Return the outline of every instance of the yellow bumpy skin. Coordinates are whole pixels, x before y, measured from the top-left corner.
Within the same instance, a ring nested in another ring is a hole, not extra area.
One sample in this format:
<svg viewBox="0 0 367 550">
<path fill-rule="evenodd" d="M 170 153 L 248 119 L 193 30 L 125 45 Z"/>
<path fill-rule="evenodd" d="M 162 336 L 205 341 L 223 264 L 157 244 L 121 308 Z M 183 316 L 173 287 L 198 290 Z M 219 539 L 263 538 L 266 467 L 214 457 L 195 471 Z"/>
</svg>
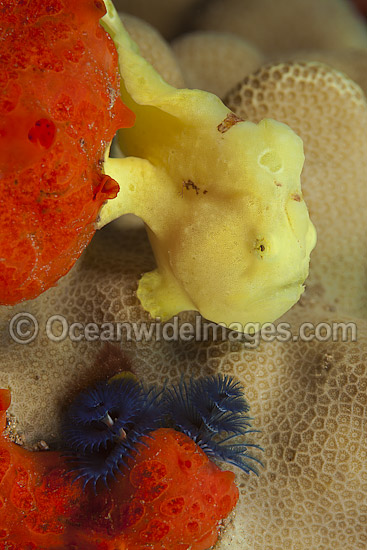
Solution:
<svg viewBox="0 0 367 550">
<path fill-rule="evenodd" d="M 152 315 L 166 320 L 183 310 L 198 310 L 206 319 L 227 325 L 272 322 L 290 308 L 300 297 L 308 271 L 310 253 L 316 242 L 316 234 L 301 194 L 300 175 L 304 160 L 302 140 L 288 127 L 269 118 L 257 124 L 240 120 L 213 94 L 197 90 L 177 89 L 167 84 L 139 54 L 137 47 L 124 29 L 112 4 L 106 0 L 107 13 L 102 22 L 114 40 L 118 51 L 122 81 L 122 100 L 136 115 L 136 123 L 133 128 L 120 131 L 120 144 L 126 158 L 105 160 L 105 171 L 120 183 L 120 192 L 116 198 L 107 202 L 101 209 L 99 227 L 125 213 L 134 213 L 146 222 L 158 269 L 144 275 L 139 283 L 138 296 L 143 306 Z"/>
</svg>

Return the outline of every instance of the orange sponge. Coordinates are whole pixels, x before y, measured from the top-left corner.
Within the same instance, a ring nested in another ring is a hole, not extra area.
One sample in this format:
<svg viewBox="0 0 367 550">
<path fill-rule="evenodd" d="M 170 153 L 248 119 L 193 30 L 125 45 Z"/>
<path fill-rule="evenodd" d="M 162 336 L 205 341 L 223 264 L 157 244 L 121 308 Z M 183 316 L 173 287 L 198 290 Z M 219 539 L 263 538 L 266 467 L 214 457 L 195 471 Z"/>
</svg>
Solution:
<svg viewBox="0 0 367 550">
<path fill-rule="evenodd" d="M 205 550 L 211 547 L 217 539 L 221 522 L 232 510 L 238 499 L 238 490 L 234 483 L 234 473 L 227 471 L 221 471 L 188 436 L 169 428 L 152 431 L 136 448 L 138 452 L 129 462 L 128 466 L 109 488 L 105 488 L 97 495 L 87 486 L 84 490 L 82 480 L 72 482 L 73 478 L 64 459 L 56 452 L 29 452 L 6 439 L 5 435 L 0 435 L 0 550 L 174 550 Z M 5 411 L 10 403 L 10 391 L 0 389 L 0 431 L 5 427 Z"/>
<path fill-rule="evenodd" d="M 113 494 L 123 494 L 125 502 L 117 514 L 115 527 L 126 534 L 129 550 L 162 550 L 166 549 L 185 550 L 207 550 L 217 541 L 221 521 L 232 511 L 238 500 L 238 490 L 234 483 L 234 476 L 232 472 L 220 470 L 188 436 L 169 428 L 161 428 L 148 435 L 137 448 L 138 453 L 129 474 L 119 479 L 112 489 Z"/>
<path fill-rule="evenodd" d="M 106 11 L 103 2 L 91 0 L 68 2 L 64 0 L 34 0 L 30 3 L 0 0 L 0 200 L 1 233 L 0 238 L 0 304 L 12 304 L 35 297 L 51 286 L 70 269 L 93 235 L 95 222 L 101 205 L 109 198 L 115 197 L 118 191 L 118 184 L 103 174 L 103 162 L 105 151 L 118 128 L 130 126 L 134 123 L 134 114 L 120 100 L 117 54 L 112 40 L 98 23 Z"/>
</svg>

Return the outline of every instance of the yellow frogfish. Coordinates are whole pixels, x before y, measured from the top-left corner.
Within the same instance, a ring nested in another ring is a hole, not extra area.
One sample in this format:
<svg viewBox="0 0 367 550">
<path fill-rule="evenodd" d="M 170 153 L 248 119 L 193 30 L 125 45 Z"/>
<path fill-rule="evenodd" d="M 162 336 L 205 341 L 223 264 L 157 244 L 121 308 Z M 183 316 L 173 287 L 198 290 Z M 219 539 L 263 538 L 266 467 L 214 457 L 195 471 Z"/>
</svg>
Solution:
<svg viewBox="0 0 367 550">
<path fill-rule="evenodd" d="M 101 21 L 113 39 L 118 52 L 123 102 L 137 115 L 133 128 L 119 130 L 119 140 L 125 158 L 105 158 L 104 170 L 121 185 L 117 197 L 108 201 L 101 209 L 98 225 L 103 226 L 124 213 L 134 213 L 145 222 L 157 265 L 154 271 L 144 274 L 139 283 L 137 294 L 144 308 L 164 321 L 184 310 L 197 310 L 208 320 L 228 325 L 240 323 L 245 333 L 248 322 L 257 326 L 275 320 L 296 303 L 304 289 L 303 284 L 308 274 L 310 255 L 316 241 L 316 233 L 302 195 L 300 177 L 304 161 L 302 140 L 286 125 L 267 118 L 257 124 L 239 119 L 214 95 L 200 90 L 177 89 L 166 83 L 140 54 L 136 45 L 130 38 L 111 2 L 106 0 L 107 13 Z"/>
</svg>

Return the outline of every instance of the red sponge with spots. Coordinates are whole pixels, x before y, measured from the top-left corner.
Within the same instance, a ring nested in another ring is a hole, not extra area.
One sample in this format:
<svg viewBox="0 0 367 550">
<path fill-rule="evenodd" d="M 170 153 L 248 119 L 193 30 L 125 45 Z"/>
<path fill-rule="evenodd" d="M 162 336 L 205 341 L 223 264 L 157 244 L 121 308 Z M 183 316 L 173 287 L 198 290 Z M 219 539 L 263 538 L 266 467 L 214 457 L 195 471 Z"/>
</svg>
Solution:
<svg viewBox="0 0 367 550">
<path fill-rule="evenodd" d="M 96 218 L 103 202 L 116 196 L 119 185 L 102 173 L 104 152 L 118 128 L 132 126 L 135 116 L 122 103 L 119 93 L 119 80 L 117 53 L 112 40 L 98 22 L 105 12 L 104 2 L 91 0 L 33 0 L 29 2 L 16 2 L 12 0 L 0 0 L 0 214 L 1 222 L 0 245 L 0 304 L 12 304 L 35 297 L 51 286 L 70 269 L 92 237 Z"/>
<path fill-rule="evenodd" d="M 10 402 L 10 392 L 0 389 L 0 550 L 207 550 L 216 542 L 222 520 L 232 511 L 238 499 L 238 493 L 232 472 L 220 470 L 194 442 L 184 434 L 168 428 L 155 430 L 139 444 L 135 458 L 110 486 L 95 494 L 88 486 L 84 490 L 81 480 L 74 482 L 64 458 L 58 452 L 30 452 L 12 443 L 1 433 L 5 425 L 5 411 Z"/>
<path fill-rule="evenodd" d="M 234 476 L 232 472 L 220 470 L 188 436 L 171 429 L 163 428 L 152 432 L 150 437 L 143 439 L 147 446 L 140 444 L 134 464 L 129 474 L 118 480 L 112 489 L 113 494 L 125 495 L 124 504 L 119 510 L 115 520 L 115 528 L 125 533 L 129 550 L 190 550 L 206 550 L 216 542 L 221 522 L 233 509 L 238 499 L 238 490 L 234 483 Z"/>
</svg>

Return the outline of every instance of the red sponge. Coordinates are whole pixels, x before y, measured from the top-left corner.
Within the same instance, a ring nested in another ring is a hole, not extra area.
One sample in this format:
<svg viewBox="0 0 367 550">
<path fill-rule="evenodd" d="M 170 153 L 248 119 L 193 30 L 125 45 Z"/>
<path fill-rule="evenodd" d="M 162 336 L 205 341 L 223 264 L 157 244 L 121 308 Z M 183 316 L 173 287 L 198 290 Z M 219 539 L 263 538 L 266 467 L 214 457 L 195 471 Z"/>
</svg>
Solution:
<svg viewBox="0 0 367 550">
<path fill-rule="evenodd" d="M 172 429 L 162 428 L 153 432 L 143 440 L 147 446 L 139 444 L 137 455 L 130 473 L 117 481 L 112 490 L 114 495 L 126 495 L 115 520 L 115 528 L 126 534 L 128 550 L 168 550 L 204 550 L 209 548 L 217 541 L 220 523 L 233 509 L 238 499 L 238 490 L 234 483 L 234 476 L 232 472 L 220 470 L 189 437 Z"/>
<path fill-rule="evenodd" d="M 126 469 L 106 488 L 96 494 L 87 486 L 84 491 L 81 480 L 72 483 L 73 475 L 67 472 L 68 466 L 58 452 L 30 452 L 8 441 L 2 433 L 5 423 L 5 411 L 10 402 L 10 392 L 0 389 L 0 550 L 207 550 L 216 542 L 222 520 L 232 511 L 239 497 L 232 472 L 220 470 L 189 437 L 172 429 L 159 429 L 146 436 L 136 449 L 137 453 Z"/>
<path fill-rule="evenodd" d="M 0 214 L 1 222 L 0 245 L 0 304 L 12 304 L 35 297 L 51 286 L 70 269 L 92 237 L 96 218 L 103 202 L 117 195 L 119 185 L 102 173 L 104 152 L 118 128 L 132 126 L 135 116 L 122 103 L 119 93 L 119 77 L 116 51 L 112 40 L 98 22 L 105 12 L 104 2 L 91 0 L 33 0 L 29 2 L 16 2 L 12 0 L 0 0 Z"/>
</svg>

